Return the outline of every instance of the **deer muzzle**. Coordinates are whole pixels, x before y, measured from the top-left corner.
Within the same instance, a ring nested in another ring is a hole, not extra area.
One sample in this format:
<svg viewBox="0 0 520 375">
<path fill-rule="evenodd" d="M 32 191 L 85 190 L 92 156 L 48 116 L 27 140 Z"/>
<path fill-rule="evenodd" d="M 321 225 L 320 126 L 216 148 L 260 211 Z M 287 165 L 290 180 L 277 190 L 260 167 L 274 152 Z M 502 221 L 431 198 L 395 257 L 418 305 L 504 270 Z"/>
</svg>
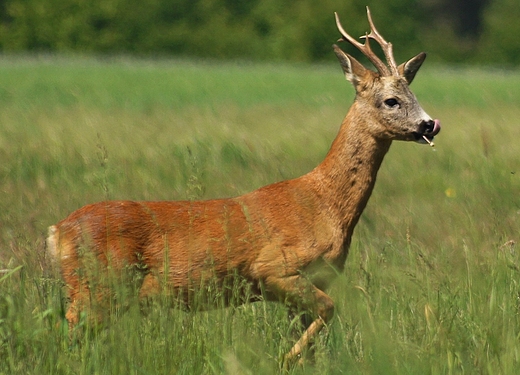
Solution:
<svg viewBox="0 0 520 375">
<path fill-rule="evenodd" d="M 424 121 L 420 124 L 418 132 L 414 134 L 417 142 L 426 144 L 427 143 L 431 145 L 434 138 L 441 130 L 440 120 L 437 119 L 433 120 Z"/>
</svg>

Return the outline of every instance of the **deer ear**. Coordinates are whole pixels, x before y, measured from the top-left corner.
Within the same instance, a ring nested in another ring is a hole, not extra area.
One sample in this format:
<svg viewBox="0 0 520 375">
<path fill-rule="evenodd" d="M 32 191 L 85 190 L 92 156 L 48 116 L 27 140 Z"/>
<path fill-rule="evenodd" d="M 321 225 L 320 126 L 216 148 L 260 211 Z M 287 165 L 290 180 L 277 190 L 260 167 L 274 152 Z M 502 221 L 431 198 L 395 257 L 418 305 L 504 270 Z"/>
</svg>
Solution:
<svg viewBox="0 0 520 375">
<path fill-rule="evenodd" d="M 338 46 L 334 44 L 333 48 L 343 70 L 346 78 L 348 80 L 357 88 L 360 82 L 367 72 L 367 69 L 352 56 L 342 51 Z"/>
<path fill-rule="evenodd" d="M 411 84 L 417 72 L 426 58 L 426 53 L 422 52 L 417 55 L 399 66 L 398 69 L 400 75 L 405 78 L 409 85 Z"/>
</svg>

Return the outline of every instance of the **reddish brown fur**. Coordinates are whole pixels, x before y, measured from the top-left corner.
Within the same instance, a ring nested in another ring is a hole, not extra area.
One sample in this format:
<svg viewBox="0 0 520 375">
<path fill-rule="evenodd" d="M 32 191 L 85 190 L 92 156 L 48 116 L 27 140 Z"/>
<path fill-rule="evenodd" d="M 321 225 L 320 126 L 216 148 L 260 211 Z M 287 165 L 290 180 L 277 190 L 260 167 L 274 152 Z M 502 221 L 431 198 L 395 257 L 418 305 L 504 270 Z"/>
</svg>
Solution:
<svg viewBox="0 0 520 375">
<path fill-rule="evenodd" d="M 371 194 L 381 162 L 394 139 L 414 140 L 417 134 L 428 134 L 423 123 L 429 120 L 409 90 L 402 64 L 399 76 L 382 76 L 366 69 L 354 59 L 335 47 L 335 51 L 348 78 L 356 88 L 357 96 L 325 160 L 312 171 L 302 177 L 273 184 L 236 198 L 204 201 L 143 202 L 123 201 L 103 202 L 85 206 L 50 228 L 48 243 L 50 253 L 54 254 L 68 287 L 71 304 L 65 316 L 72 326 L 78 322 L 78 312 L 87 307 L 90 299 L 88 274 L 77 271 L 84 267 L 81 248 L 85 247 L 92 251 L 99 263 L 117 270 L 127 265 L 138 265 L 147 272 L 140 290 L 141 298 L 161 292 L 164 279 L 170 293 L 181 292 L 187 306 L 191 304 L 190 293 L 206 282 L 222 282 L 230 275 L 238 275 L 249 282 L 253 296 L 262 290 L 266 299 L 282 301 L 295 308 L 310 312 L 315 319 L 287 356 L 288 361 L 294 359 L 333 315 L 333 301 L 324 291 L 332 279 L 332 275 L 343 268 L 354 228 Z M 384 108 L 382 101 L 389 97 L 400 97 L 403 109 L 399 111 Z M 412 78 L 422 61 L 417 65 L 416 58 Z"/>
</svg>

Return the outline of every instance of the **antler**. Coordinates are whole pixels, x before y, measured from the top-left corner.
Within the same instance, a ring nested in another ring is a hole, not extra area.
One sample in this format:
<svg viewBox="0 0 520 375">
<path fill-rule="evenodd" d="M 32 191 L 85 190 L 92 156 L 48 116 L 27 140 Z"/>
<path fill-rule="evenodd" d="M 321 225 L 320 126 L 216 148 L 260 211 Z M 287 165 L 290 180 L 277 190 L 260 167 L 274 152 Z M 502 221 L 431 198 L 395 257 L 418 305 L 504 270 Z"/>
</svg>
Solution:
<svg viewBox="0 0 520 375">
<path fill-rule="evenodd" d="M 360 37 L 365 39 L 365 44 L 360 43 L 346 32 L 340 23 L 338 14 L 335 12 L 336 25 L 342 36 L 342 40 L 348 41 L 362 52 L 372 63 L 377 69 L 382 76 L 388 76 L 392 75 L 399 76 L 398 68 L 393 55 L 392 44 L 384 40 L 382 36 L 377 30 L 373 22 L 369 8 L 367 6 L 367 17 L 371 28 L 370 33 Z M 375 40 L 380 45 L 382 49 L 388 64 L 388 66 L 374 53 L 370 46 L 370 39 Z"/>
</svg>

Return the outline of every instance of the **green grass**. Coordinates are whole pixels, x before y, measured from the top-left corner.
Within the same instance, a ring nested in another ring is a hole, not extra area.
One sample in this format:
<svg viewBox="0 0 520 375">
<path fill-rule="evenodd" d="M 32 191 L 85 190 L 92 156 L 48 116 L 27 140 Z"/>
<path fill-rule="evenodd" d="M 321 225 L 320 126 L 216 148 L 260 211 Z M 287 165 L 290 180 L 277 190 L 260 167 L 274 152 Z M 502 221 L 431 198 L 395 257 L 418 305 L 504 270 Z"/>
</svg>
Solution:
<svg viewBox="0 0 520 375">
<path fill-rule="evenodd" d="M 3 57 L 0 63 L 0 269 L 15 270 L 0 275 L 0 374 L 218 374 L 222 373 L 269 374 L 278 372 L 280 356 L 290 347 L 294 339 L 284 306 L 264 302 L 202 313 L 187 313 L 158 304 L 144 315 L 133 302 L 126 313 L 110 315 L 108 328 L 89 332 L 73 346 L 57 324 L 63 317 L 63 296 L 58 279 L 44 272 L 43 241 L 47 227 L 86 203 L 107 199 L 156 200 L 236 196 L 268 183 L 301 175 L 316 166 L 324 157 L 353 99 L 353 90 L 343 78 L 336 60 L 322 66 L 214 63 L 174 60 L 158 61 L 119 59 Z M 518 250 L 520 215 L 519 73 L 437 68 L 425 64 L 412 87 L 428 114 L 442 120 L 443 128 L 434 149 L 416 144 L 396 142 L 383 163 L 376 188 L 356 230 L 347 265 L 330 292 L 337 306 L 334 320 L 316 344 L 316 359 L 290 371 L 295 374 L 436 374 L 457 373 L 515 374 L 520 364 L 520 256 Z"/>
</svg>

